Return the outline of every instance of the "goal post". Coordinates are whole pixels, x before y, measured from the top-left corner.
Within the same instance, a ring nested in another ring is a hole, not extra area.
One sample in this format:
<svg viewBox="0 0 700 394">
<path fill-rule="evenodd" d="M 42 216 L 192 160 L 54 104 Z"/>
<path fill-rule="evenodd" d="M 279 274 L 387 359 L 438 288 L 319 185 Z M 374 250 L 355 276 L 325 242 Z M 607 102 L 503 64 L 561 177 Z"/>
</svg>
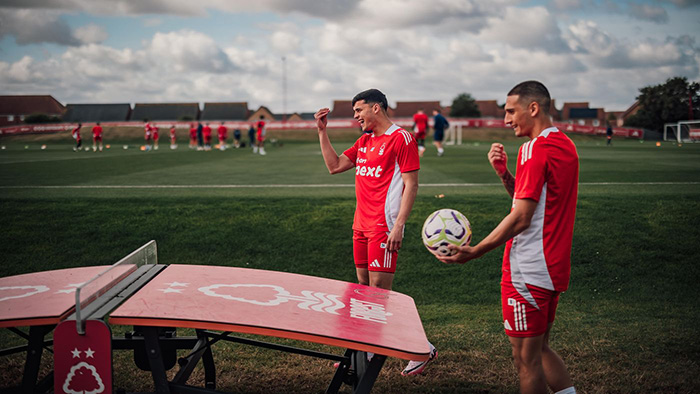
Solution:
<svg viewBox="0 0 700 394">
<path fill-rule="evenodd" d="M 700 142 L 700 120 L 689 120 L 685 121 L 680 121 L 676 123 L 668 123 L 664 125 L 663 136 L 664 141 L 675 141 L 679 143 L 684 142 Z"/>
<path fill-rule="evenodd" d="M 455 125 L 450 125 L 446 132 L 446 137 L 444 141 L 444 145 L 461 145 L 463 136 L 462 129 L 463 126 L 460 123 Z"/>
</svg>

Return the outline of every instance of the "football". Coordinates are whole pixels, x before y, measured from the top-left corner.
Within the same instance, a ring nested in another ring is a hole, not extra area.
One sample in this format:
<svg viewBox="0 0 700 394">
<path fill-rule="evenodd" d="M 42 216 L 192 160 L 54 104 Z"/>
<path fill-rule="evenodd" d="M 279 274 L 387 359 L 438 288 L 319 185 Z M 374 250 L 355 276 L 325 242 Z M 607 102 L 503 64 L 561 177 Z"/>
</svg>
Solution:
<svg viewBox="0 0 700 394">
<path fill-rule="evenodd" d="M 436 256 L 446 256 L 455 254 L 456 251 L 448 249 L 448 245 L 452 244 L 458 246 L 466 245 L 470 242 L 472 233 L 470 224 L 467 218 L 461 213 L 452 209 L 440 209 L 429 215 L 424 224 L 422 230 L 422 240 L 427 249 Z"/>
</svg>

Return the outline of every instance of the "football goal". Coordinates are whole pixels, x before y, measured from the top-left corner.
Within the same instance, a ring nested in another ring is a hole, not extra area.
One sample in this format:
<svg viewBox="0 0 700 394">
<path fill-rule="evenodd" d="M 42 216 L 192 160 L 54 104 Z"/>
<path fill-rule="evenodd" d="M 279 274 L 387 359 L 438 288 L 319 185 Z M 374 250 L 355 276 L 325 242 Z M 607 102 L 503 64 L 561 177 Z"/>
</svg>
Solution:
<svg viewBox="0 0 700 394">
<path fill-rule="evenodd" d="M 668 123 L 664 125 L 663 136 L 664 141 L 677 141 L 678 143 L 685 142 L 700 142 L 700 120 L 690 120 L 688 121 L 680 121 L 676 123 Z"/>
</svg>

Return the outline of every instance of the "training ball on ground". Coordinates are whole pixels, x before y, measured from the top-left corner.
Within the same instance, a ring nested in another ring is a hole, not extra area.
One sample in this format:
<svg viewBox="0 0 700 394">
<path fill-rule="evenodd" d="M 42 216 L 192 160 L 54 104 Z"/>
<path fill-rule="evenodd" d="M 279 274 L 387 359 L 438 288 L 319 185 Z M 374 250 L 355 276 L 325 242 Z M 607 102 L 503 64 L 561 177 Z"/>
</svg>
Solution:
<svg viewBox="0 0 700 394">
<path fill-rule="evenodd" d="M 452 209 L 441 209 L 429 215 L 424 224 L 421 232 L 423 243 L 430 252 L 437 256 L 446 256 L 453 255 L 457 252 L 449 249 L 447 245 L 463 246 L 470 242 L 472 233 L 470 224 L 466 217 L 461 213 Z"/>
</svg>

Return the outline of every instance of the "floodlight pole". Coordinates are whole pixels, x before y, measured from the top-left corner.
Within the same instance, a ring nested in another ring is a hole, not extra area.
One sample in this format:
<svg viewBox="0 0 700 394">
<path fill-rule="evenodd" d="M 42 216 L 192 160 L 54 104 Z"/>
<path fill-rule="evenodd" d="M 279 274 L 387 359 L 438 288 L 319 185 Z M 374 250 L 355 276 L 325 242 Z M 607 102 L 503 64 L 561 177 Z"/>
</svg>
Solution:
<svg viewBox="0 0 700 394">
<path fill-rule="evenodd" d="M 286 78 L 286 57 L 284 56 L 282 57 L 283 69 L 282 87 L 283 93 L 283 124 L 286 124 L 286 119 L 287 115 L 286 108 L 287 83 Z"/>
</svg>

